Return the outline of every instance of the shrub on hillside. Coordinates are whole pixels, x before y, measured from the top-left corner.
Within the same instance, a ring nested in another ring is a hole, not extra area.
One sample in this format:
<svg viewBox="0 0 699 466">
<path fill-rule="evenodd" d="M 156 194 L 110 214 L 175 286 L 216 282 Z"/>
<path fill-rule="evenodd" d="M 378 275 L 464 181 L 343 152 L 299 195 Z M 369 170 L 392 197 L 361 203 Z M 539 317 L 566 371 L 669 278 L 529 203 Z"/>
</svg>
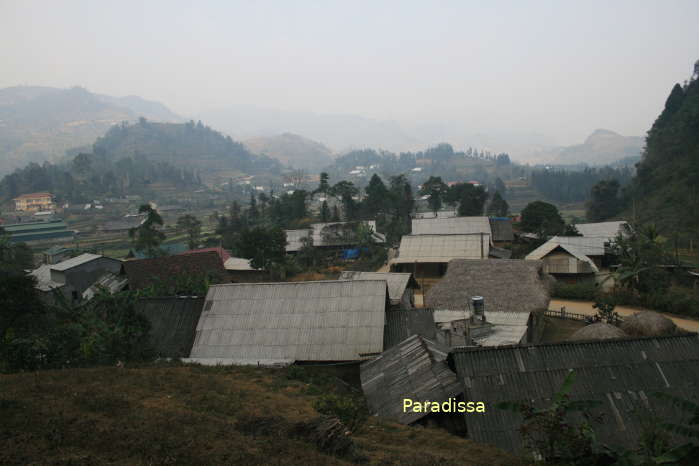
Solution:
<svg viewBox="0 0 699 466">
<path fill-rule="evenodd" d="M 556 298 L 565 299 L 590 300 L 595 300 L 598 289 L 594 281 L 588 281 L 571 284 L 558 281 L 556 282 L 552 293 L 552 297 Z"/>
</svg>

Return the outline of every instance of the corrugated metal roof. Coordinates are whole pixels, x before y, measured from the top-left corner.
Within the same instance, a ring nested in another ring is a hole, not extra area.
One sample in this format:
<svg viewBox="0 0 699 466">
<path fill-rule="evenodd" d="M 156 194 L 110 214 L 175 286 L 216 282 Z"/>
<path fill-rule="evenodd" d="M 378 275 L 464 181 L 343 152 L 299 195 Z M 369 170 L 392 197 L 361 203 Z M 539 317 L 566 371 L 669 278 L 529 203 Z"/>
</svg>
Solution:
<svg viewBox="0 0 699 466">
<path fill-rule="evenodd" d="M 174 297 L 148 298 L 140 299 L 136 305 L 136 309 L 148 319 L 151 325 L 149 336 L 151 346 L 159 357 L 186 358 L 190 354 L 195 334 L 196 327 L 200 317 L 204 303 L 204 298 Z"/>
<path fill-rule="evenodd" d="M 67 224 L 62 220 L 51 220 L 53 221 L 30 222 L 5 225 L 3 228 L 6 232 L 11 234 L 32 233 L 37 233 L 41 231 L 60 230 L 64 230 L 67 228 Z"/>
<path fill-rule="evenodd" d="M 488 217 L 452 217 L 448 218 L 428 218 L 422 219 L 416 218 L 412 219 L 412 235 L 431 235 L 454 234 L 466 234 L 483 233 L 491 237 L 492 235 L 490 223 Z"/>
<path fill-rule="evenodd" d="M 599 238 L 603 238 L 608 241 L 613 240 L 620 232 L 625 232 L 628 227 L 628 223 L 624 221 L 614 221 L 610 222 L 589 223 L 579 224 L 574 224 L 579 233 L 585 237 Z"/>
<path fill-rule="evenodd" d="M 575 378 L 570 395 L 571 400 L 596 400 L 600 402 L 599 406 L 585 411 L 593 416 L 602 415 L 602 423 L 591 423 L 597 437 L 605 439 L 605 443 L 631 448 L 637 447 L 643 430 L 639 417 L 650 411 L 661 419 L 681 419 L 684 413 L 670 403 L 659 400 L 651 395 L 655 392 L 667 392 L 686 399 L 696 397 L 699 374 L 699 359 L 654 362 L 648 361 L 609 366 L 591 365 L 575 368 Z M 523 420 L 520 414 L 499 409 L 495 406 L 500 402 L 525 400 L 536 408 L 550 406 L 552 398 L 559 390 L 568 372 L 567 368 L 533 372 L 512 372 L 476 377 L 467 381 L 464 395 L 466 399 L 486 402 L 487 415 L 466 415 L 465 419 L 470 439 L 480 443 L 487 443 L 512 452 L 521 452 L 522 447 L 519 430 Z M 578 413 L 569 418 L 573 422 L 582 420 Z"/>
<path fill-rule="evenodd" d="M 404 235 L 401 240 L 398 257 L 393 259 L 391 263 L 439 263 L 448 262 L 453 259 L 479 259 L 483 257 L 487 258 L 490 250 L 490 240 L 484 235 L 477 234 L 465 235 Z"/>
<path fill-rule="evenodd" d="M 443 402 L 459 393 L 462 389 L 454 373 L 450 370 L 445 362 L 447 351 L 428 339 L 415 335 L 382 353 L 376 358 L 361 364 L 360 373 L 362 388 L 365 394 L 370 412 L 403 424 L 411 424 L 429 413 L 403 412 L 403 399 L 408 398 L 416 402 L 429 401 Z"/>
<path fill-rule="evenodd" d="M 599 272 L 599 270 L 595 263 L 587 256 L 581 252 L 574 246 L 565 243 L 561 243 L 555 239 L 551 239 L 530 253 L 524 258 L 527 260 L 541 260 L 551 252 L 560 247 L 577 259 L 588 264 L 593 272 Z"/>
<path fill-rule="evenodd" d="M 486 332 L 472 333 L 471 338 L 476 345 L 483 346 L 498 346 L 518 344 L 524 340 L 527 334 L 530 313 L 524 312 L 515 312 L 485 311 L 486 322 L 493 325 Z M 434 320 L 438 325 L 451 322 L 468 320 L 471 316 L 471 311 L 467 310 L 434 310 Z"/>
<path fill-rule="evenodd" d="M 695 333 L 687 336 L 655 337 L 649 338 L 607 340 L 599 340 L 583 342 L 567 342 L 537 345 L 513 346 L 494 348 L 455 348 L 452 352 L 455 368 L 460 377 L 464 378 L 473 376 L 480 377 L 515 372 L 548 371 L 562 369 L 639 363 L 649 361 L 663 361 L 699 359 L 699 339 Z"/>
<path fill-rule="evenodd" d="M 105 289 L 111 294 L 113 294 L 123 290 L 128 283 L 128 279 L 124 276 L 117 275 L 113 273 L 107 273 L 99 278 L 96 282 L 83 292 L 82 297 L 83 299 L 88 300 L 92 299 L 101 289 Z"/>
<path fill-rule="evenodd" d="M 407 287 L 414 288 L 419 288 L 418 284 L 411 273 L 372 272 L 354 271 L 342 271 L 339 278 L 343 280 L 385 280 L 387 284 L 390 299 L 393 305 L 400 302 Z"/>
<path fill-rule="evenodd" d="M 512 220 L 508 218 L 493 217 L 489 219 L 491 229 L 492 233 L 493 241 L 514 241 L 514 235 L 512 227 Z"/>
<path fill-rule="evenodd" d="M 85 253 L 80 255 L 64 261 L 58 263 L 51 266 L 51 269 L 59 271 L 64 271 L 72 268 L 103 257 L 103 256 L 95 254 Z M 116 259 L 107 258 L 111 260 L 117 261 Z"/>
<path fill-rule="evenodd" d="M 436 327 L 432 309 L 407 309 L 386 311 L 386 325 L 384 333 L 384 350 L 393 347 L 412 335 L 419 335 L 432 340 L 436 340 Z"/>
<path fill-rule="evenodd" d="M 50 291 L 55 288 L 59 288 L 65 285 L 62 283 L 56 282 L 52 280 L 51 275 L 51 265 L 44 264 L 33 270 L 29 273 L 36 278 L 36 288 L 42 291 L 46 292 Z"/>
<path fill-rule="evenodd" d="M 235 257 L 231 257 L 225 261 L 224 266 L 225 270 L 238 271 L 254 271 L 259 270 L 252 267 L 251 264 L 250 259 L 240 258 Z"/>
<path fill-rule="evenodd" d="M 588 256 L 603 256 L 605 253 L 605 243 L 608 242 L 607 238 L 602 237 L 560 236 L 554 236 L 549 240 L 561 245 L 571 246 L 572 247 L 581 254 Z"/>
<path fill-rule="evenodd" d="M 203 313 L 197 326 L 196 337 L 191 358 L 231 360 L 238 364 L 255 364 L 268 365 L 283 361 L 341 361 L 360 360 L 382 351 L 386 307 L 388 303 L 386 282 L 374 280 L 269 283 L 212 285 L 209 289 Z"/>
<path fill-rule="evenodd" d="M 311 235 L 311 229 L 300 229 L 298 230 L 285 230 L 287 243 L 286 252 L 294 252 L 298 251 L 302 248 L 303 244 L 301 240 Z"/>
</svg>

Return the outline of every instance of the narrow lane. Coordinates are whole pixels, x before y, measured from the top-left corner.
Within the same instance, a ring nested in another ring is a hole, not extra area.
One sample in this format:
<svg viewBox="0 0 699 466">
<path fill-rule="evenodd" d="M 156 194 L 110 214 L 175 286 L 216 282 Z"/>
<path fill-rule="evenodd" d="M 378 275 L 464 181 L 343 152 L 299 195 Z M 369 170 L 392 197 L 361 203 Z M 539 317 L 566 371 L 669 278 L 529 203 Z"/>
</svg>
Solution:
<svg viewBox="0 0 699 466">
<path fill-rule="evenodd" d="M 548 309 L 556 310 L 560 310 L 561 307 L 565 306 L 567 311 L 581 314 L 594 315 L 598 312 L 592 307 L 594 302 L 556 299 L 551 299 Z M 671 314 L 661 313 L 674 321 L 677 326 L 690 331 L 699 332 L 699 321 Z M 614 309 L 622 316 L 628 316 L 645 309 L 626 306 L 618 306 Z"/>
</svg>

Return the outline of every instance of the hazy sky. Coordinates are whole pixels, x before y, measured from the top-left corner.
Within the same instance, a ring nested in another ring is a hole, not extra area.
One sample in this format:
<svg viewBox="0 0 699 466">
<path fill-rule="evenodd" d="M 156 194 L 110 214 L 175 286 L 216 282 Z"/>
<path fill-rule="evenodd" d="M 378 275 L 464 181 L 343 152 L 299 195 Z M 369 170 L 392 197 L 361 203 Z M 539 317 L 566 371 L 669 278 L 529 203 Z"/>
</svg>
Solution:
<svg viewBox="0 0 699 466">
<path fill-rule="evenodd" d="M 597 127 L 608 128 L 626 135 L 643 135 L 655 118 L 674 83 L 690 77 L 692 64 L 699 58 L 699 1 L 477 1 L 276 1 L 55 1 L 0 0 L 0 87 L 22 84 L 63 87 L 82 85 L 94 92 L 120 96 L 133 94 L 162 102 L 184 116 L 202 113 L 203 109 L 240 104 L 324 113 L 347 113 L 390 120 L 462 123 L 472 131 L 502 130 L 541 133 L 566 144 L 579 142 Z"/>
</svg>

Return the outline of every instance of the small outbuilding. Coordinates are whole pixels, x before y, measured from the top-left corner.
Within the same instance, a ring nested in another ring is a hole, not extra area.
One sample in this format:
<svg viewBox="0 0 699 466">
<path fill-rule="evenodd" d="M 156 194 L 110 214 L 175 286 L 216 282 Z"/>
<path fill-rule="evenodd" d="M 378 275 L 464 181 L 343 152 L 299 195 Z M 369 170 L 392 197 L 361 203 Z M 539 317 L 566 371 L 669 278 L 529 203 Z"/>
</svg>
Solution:
<svg viewBox="0 0 699 466">
<path fill-rule="evenodd" d="M 353 271 L 343 271 L 340 275 L 339 279 L 344 280 L 385 280 L 387 284 L 391 306 L 404 309 L 409 309 L 414 307 L 414 290 L 420 288 L 412 273 L 373 272 Z"/>
<path fill-rule="evenodd" d="M 625 317 L 621 325 L 621 329 L 629 335 L 639 337 L 645 336 L 649 337 L 673 335 L 677 332 L 677 327 L 672 320 L 654 311 L 642 311 L 629 316 Z"/>
</svg>

